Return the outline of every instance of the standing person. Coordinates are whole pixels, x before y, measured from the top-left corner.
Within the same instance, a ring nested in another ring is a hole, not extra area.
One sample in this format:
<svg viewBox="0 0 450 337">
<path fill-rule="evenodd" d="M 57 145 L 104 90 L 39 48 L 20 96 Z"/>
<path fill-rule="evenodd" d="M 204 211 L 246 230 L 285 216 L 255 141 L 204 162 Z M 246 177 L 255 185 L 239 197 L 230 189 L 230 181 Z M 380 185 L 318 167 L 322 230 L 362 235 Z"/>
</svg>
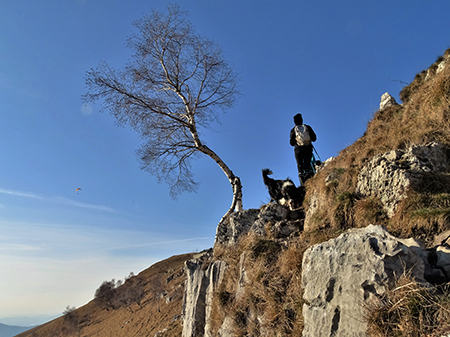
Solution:
<svg viewBox="0 0 450 337">
<path fill-rule="evenodd" d="M 317 138 L 311 126 L 303 124 L 303 116 L 299 113 L 293 117 L 295 125 L 290 132 L 290 145 L 294 147 L 294 151 L 297 164 L 299 179 L 303 186 L 307 179 L 311 178 L 314 174 L 313 170 L 311 166 L 311 162 L 313 154 L 313 147 L 312 142 L 315 142 Z"/>
</svg>

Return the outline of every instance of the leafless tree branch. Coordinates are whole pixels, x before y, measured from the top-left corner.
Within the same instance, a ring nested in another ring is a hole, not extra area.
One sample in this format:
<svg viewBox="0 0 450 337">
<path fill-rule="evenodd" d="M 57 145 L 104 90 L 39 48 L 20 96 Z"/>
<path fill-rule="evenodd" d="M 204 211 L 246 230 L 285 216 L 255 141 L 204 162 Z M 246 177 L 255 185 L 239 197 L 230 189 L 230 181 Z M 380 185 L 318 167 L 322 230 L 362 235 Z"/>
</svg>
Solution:
<svg viewBox="0 0 450 337">
<path fill-rule="evenodd" d="M 235 208 L 242 209 L 242 192 L 239 180 L 217 154 L 202 143 L 199 134 L 200 128 L 207 127 L 218 118 L 218 113 L 231 107 L 238 95 L 237 86 L 237 78 L 222 56 L 221 50 L 212 42 L 195 34 L 185 12 L 176 5 L 169 5 L 167 15 L 153 9 L 150 15 L 136 21 L 133 25 L 139 30 L 128 39 L 128 46 L 133 52 L 132 58 L 122 70 L 117 70 L 102 62 L 98 67 L 87 72 L 86 79 L 87 92 L 83 97 L 86 102 L 101 101 L 102 110 L 110 112 L 115 118 L 118 125 L 128 125 L 135 130 L 144 142 L 137 152 L 143 168 L 156 176 L 158 180 L 170 183 L 172 196 L 185 191 L 195 191 L 197 184 L 193 178 L 190 163 L 200 152 L 212 158 L 224 172 L 230 182 L 233 192 L 233 202 L 228 214 Z"/>
</svg>

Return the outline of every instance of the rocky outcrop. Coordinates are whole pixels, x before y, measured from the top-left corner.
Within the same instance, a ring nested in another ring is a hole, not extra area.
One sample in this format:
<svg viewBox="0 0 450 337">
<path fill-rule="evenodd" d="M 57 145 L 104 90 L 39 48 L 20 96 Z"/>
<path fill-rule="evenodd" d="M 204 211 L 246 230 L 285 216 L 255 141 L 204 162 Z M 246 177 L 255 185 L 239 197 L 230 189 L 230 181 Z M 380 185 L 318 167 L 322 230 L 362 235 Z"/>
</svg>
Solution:
<svg viewBox="0 0 450 337">
<path fill-rule="evenodd" d="M 210 319 L 213 295 L 221 283 L 227 267 L 225 261 L 213 261 L 213 253 L 211 249 L 184 263 L 187 277 L 183 305 L 183 315 L 184 319 L 182 337 L 213 337 L 210 325 Z M 227 246 L 236 245 L 241 237 L 248 233 L 253 233 L 263 237 L 269 234 L 276 239 L 282 239 L 298 233 L 301 229 L 300 221 L 290 221 L 289 217 L 292 213 L 287 207 L 274 203 L 270 203 L 258 209 L 251 209 L 233 213 L 227 223 L 220 223 L 217 229 L 216 244 Z M 248 282 L 245 266 L 246 253 L 243 253 L 240 260 L 239 269 L 239 278 L 235 295 L 238 299 L 244 291 L 244 287 Z M 222 337 L 233 337 L 232 318 L 226 317 L 217 334 Z"/>
<path fill-rule="evenodd" d="M 204 337 L 213 337 L 212 329 L 210 325 L 211 319 L 212 305 L 213 297 L 217 289 L 220 285 L 226 271 L 227 267 L 226 263 L 223 261 L 215 261 L 209 265 L 205 273 L 207 279 L 209 284 L 206 290 L 206 305 L 205 330 Z"/>
<path fill-rule="evenodd" d="M 259 209 L 249 209 L 239 212 L 235 212 L 229 217 L 229 221 L 224 223 L 219 223 L 216 232 L 215 244 L 221 244 L 229 246 L 236 244 L 240 236 L 248 233 L 253 224 L 258 217 L 259 213 Z"/>
<path fill-rule="evenodd" d="M 431 250 L 426 250 L 415 240 L 400 240 L 389 234 L 383 227 L 371 225 L 363 229 L 353 229 L 335 239 L 311 247 L 304 253 L 302 269 L 302 281 L 305 303 L 303 308 L 304 326 L 303 337 L 346 336 L 366 336 L 365 332 L 367 327 L 364 318 L 364 303 L 382 295 L 387 287 L 391 287 L 396 276 L 409 272 L 417 281 L 426 283 L 428 279 L 432 279 L 440 268 L 429 264 L 429 260 L 437 259 L 450 271 L 450 265 L 445 262 L 450 259 L 447 251 L 437 249 Z"/>
<path fill-rule="evenodd" d="M 447 244 L 450 232 L 439 236 L 435 247 L 426 249 L 416 240 L 395 238 L 382 227 L 371 225 L 363 229 L 352 229 L 335 239 L 311 247 L 304 253 L 301 278 L 305 303 L 303 309 L 304 337 L 329 336 L 364 336 L 367 327 L 364 317 L 364 304 L 383 295 L 394 283 L 395 278 L 406 272 L 423 284 L 436 284 L 450 281 L 450 248 Z M 404 150 L 396 150 L 371 158 L 359 172 L 356 191 L 362 199 L 369 196 L 378 198 L 389 216 L 394 214 L 398 204 L 411 189 L 419 191 L 426 178 L 438 174 L 447 173 L 449 160 L 446 147 L 436 142 L 421 146 L 412 146 Z M 226 264 L 222 261 L 213 261 L 211 250 L 186 263 L 187 280 L 185 289 L 183 337 L 211 336 L 234 337 L 234 318 L 227 315 L 214 335 L 210 326 L 211 302 L 215 291 L 220 284 L 226 270 Z M 282 243 L 283 248 L 289 246 L 289 239 L 303 230 L 303 222 L 307 231 L 307 221 L 325 205 L 320 194 L 313 194 L 310 198 L 305 221 L 301 220 L 292 221 L 292 212 L 287 208 L 273 202 L 261 207 L 233 213 L 227 223 L 220 223 L 217 229 L 215 245 L 222 245 L 229 248 L 237 245 L 241 237 L 250 233 Z M 239 300 L 247 290 L 249 279 L 246 263 L 247 256 L 245 251 L 240 258 L 234 299 Z M 246 314 L 264 323 L 264 313 L 250 311 Z M 336 173 L 326 177 L 325 184 L 333 184 L 340 176 Z M 259 330 L 260 336 L 270 336 L 272 331 Z M 260 323 L 261 330 L 266 325 Z"/>
<path fill-rule="evenodd" d="M 287 237 L 297 232 L 301 229 L 301 224 L 290 222 L 290 215 L 293 213 L 286 207 L 276 203 L 270 203 L 261 207 L 261 209 L 251 209 L 233 213 L 230 217 L 228 222 L 220 224 L 217 228 L 216 235 L 216 244 L 220 244 L 230 246 L 237 244 L 239 238 L 244 235 L 251 232 L 264 237 L 268 231 L 272 232 L 274 237 L 279 238 Z"/>
<path fill-rule="evenodd" d="M 214 292 L 220 284 L 226 269 L 226 263 L 222 261 L 218 261 L 212 262 L 212 250 L 208 250 L 193 259 L 186 261 L 185 266 L 187 277 L 183 302 L 183 318 L 184 316 L 182 337 L 195 337 L 212 336 L 209 331 L 209 316 L 211 312 L 211 304 Z"/>
<path fill-rule="evenodd" d="M 393 106 L 398 105 L 398 104 L 394 98 L 387 92 L 381 96 L 381 97 L 379 109 L 381 111 L 389 107 Z"/>
<path fill-rule="evenodd" d="M 415 145 L 403 150 L 394 150 L 374 157 L 368 161 L 359 172 L 355 191 L 360 198 L 373 197 L 377 198 L 381 203 L 386 214 L 390 217 L 394 215 L 398 205 L 407 195 L 408 191 L 416 191 L 421 193 L 428 181 L 440 179 L 439 174 L 448 173 L 450 165 L 449 151 L 446 146 L 435 142 L 425 145 Z M 315 219 L 316 215 L 323 211 L 327 204 L 327 195 L 324 193 L 312 193 L 308 200 L 304 223 L 304 230 L 307 232 L 316 229 Z M 332 172 L 323 179 L 326 186 L 339 183 L 339 174 L 336 172 Z"/>
<path fill-rule="evenodd" d="M 304 253 L 301 279 L 305 303 L 303 309 L 304 337 L 335 336 L 364 336 L 367 327 L 364 317 L 364 306 L 367 302 L 380 297 L 393 286 L 395 278 L 406 272 L 423 284 L 450 282 L 450 250 L 447 242 L 450 238 L 450 232 L 445 232 L 436 237 L 437 247 L 426 249 L 417 240 L 395 238 L 382 227 L 371 225 L 362 229 L 352 229 L 337 238 L 311 247 Z M 210 322 L 213 297 L 221 283 L 227 268 L 225 261 L 214 261 L 212 250 L 207 250 L 185 263 L 186 281 L 183 309 L 184 322 L 182 337 L 214 337 L 212 336 L 231 337 L 235 335 L 235 324 L 233 316 L 226 316 L 217 332 L 213 332 Z M 253 232 L 262 236 L 273 235 L 267 227 L 276 228 L 276 224 L 289 223 L 285 218 L 284 208 L 274 204 L 267 204 L 256 214 L 244 211 L 233 215 L 233 227 L 230 233 L 236 233 L 231 236 L 218 237 L 217 241 L 230 246 L 239 240 L 239 234 Z M 244 251 L 240 256 L 235 291 L 232 295 L 238 301 L 245 293 L 246 287 L 250 285 L 248 271 L 248 252 Z M 264 313 L 249 311 L 247 315 L 264 323 Z M 261 323 L 260 336 L 271 336 L 271 331 L 265 329 L 265 325 Z"/>
<path fill-rule="evenodd" d="M 399 202 L 406 197 L 406 193 L 409 189 L 416 190 L 418 189 L 425 176 L 431 173 L 438 173 L 445 172 L 448 168 L 447 150 L 443 145 L 436 143 L 432 143 L 424 146 L 412 146 L 405 150 L 394 150 L 387 153 L 376 156 L 365 165 L 361 170 L 358 176 L 358 181 L 356 190 L 362 197 L 375 196 L 380 200 L 389 217 L 392 217 Z"/>
</svg>

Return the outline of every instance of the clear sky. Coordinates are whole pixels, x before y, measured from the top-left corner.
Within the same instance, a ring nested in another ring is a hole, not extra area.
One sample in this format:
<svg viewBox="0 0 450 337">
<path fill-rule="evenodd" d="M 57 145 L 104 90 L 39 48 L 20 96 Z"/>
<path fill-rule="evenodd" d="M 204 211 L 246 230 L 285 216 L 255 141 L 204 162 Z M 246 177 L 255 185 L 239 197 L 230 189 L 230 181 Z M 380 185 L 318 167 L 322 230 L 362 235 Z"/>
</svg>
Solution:
<svg viewBox="0 0 450 337">
<path fill-rule="evenodd" d="M 39 0 L 2 0 L 0 7 L 0 323 L 25 325 L 38 323 L 62 313 L 68 305 L 78 307 L 88 302 L 103 281 L 123 278 L 131 272 L 138 273 L 159 260 L 178 254 L 212 248 L 217 223 L 230 206 L 232 194 L 228 180 L 214 162 L 206 157 L 195 161 L 192 170 L 200 185 L 197 193 L 180 195 L 176 200 L 170 199 L 168 186 L 157 182 L 149 173 L 140 170 L 135 151 L 140 145 L 137 135 L 129 129 L 117 127 L 112 116 L 99 112 L 99 106 L 83 106 L 80 96 L 86 92 L 84 80 L 85 72 L 105 61 L 116 67 L 124 66 L 130 55 L 125 43 L 133 28 L 131 24 L 154 8 L 164 11 L 168 2 L 163 0 Z M 450 46 L 449 0 L 352 1 L 272 0 L 174 0 L 189 13 L 197 32 L 222 46 L 226 58 L 240 76 L 241 97 L 213 129 L 200 136 L 243 181 L 244 208 L 257 208 L 268 201 L 268 194 L 262 182 L 261 169 L 267 167 L 273 170 L 275 178 L 297 177 L 293 148 L 289 144 L 289 132 L 293 125 L 292 117 L 300 111 L 306 123 L 312 126 L 318 137 L 315 147 L 323 160 L 338 153 L 361 136 L 373 114 L 378 108 L 381 95 L 387 91 L 397 99 L 404 82 L 411 82 L 416 74 L 429 66 Z"/>
</svg>

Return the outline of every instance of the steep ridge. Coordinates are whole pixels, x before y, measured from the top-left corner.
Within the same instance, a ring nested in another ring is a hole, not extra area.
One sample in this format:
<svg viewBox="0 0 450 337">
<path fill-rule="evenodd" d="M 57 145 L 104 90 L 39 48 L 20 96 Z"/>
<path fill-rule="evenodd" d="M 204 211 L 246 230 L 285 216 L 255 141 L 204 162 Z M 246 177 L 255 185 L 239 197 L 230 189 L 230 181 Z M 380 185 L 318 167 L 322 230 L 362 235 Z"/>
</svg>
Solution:
<svg viewBox="0 0 450 337">
<path fill-rule="evenodd" d="M 407 289 L 418 282 L 424 284 L 440 296 L 441 306 L 450 297 L 447 291 L 435 291 L 434 285 L 450 282 L 450 252 L 447 246 L 450 233 L 450 49 L 429 68 L 415 76 L 415 80 L 401 91 L 401 105 L 388 94 L 383 95 L 379 111 L 375 113 L 364 135 L 353 144 L 325 163 L 316 175 L 306 183 L 307 191 L 302 208 L 293 215 L 286 207 L 272 203 L 253 209 L 234 213 L 226 224 L 221 224 L 217 229 L 216 241 L 213 249 L 197 254 L 188 254 L 171 258 L 156 264 L 132 278 L 116 289 L 118 294 L 125 294 L 108 303 L 96 299 L 72 313 L 19 335 L 23 337 L 58 336 L 265 336 L 379 336 L 376 327 L 371 329 L 367 323 L 371 315 L 360 312 L 358 330 L 350 331 L 353 325 L 345 321 L 346 310 L 355 302 L 369 299 L 393 302 L 387 295 L 393 289 Z M 422 316 L 410 316 L 408 324 L 386 314 L 383 318 L 398 336 L 438 335 L 450 331 L 450 317 L 432 312 L 439 321 L 425 320 L 422 311 L 418 310 Z M 369 265 L 377 270 L 363 279 L 361 268 Z M 331 318 L 319 322 L 316 315 L 319 309 L 324 310 L 320 316 Z M 419 286 L 411 291 L 426 297 Z M 357 296 L 348 292 L 352 289 L 358 292 Z M 352 315 L 360 311 L 349 308 Z M 347 302 L 338 299 L 345 294 Z M 403 269 L 407 275 L 397 275 Z M 376 307 L 379 313 L 384 308 Z"/>
<path fill-rule="evenodd" d="M 207 317 L 198 322 L 197 329 L 183 329 L 183 336 L 281 336 L 285 335 L 322 336 L 355 336 L 374 335 L 389 326 L 393 335 L 422 336 L 431 331 L 449 332 L 448 318 L 443 318 L 448 307 L 425 314 L 420 306 L 412 309 L 418 316 L 399 314 L 395 321 L 389 322 L 390 308 L 382 303 L 391 302 L 385 295 L 403 279 L 407 285 L 414 284 L 412 292 L 422 294 L 421 286 L 443 295 L 432 301 L 439 303 L 447 300 L 448 292 L 433 287 L 449 282 L 450 268 L 448 242 L 450 226 L 450 71 L 450 49 L 427 70 L 417 75 L 414 81 L 401 92 L 403 104 L 398 104 L 387 94 L 383 95 L 380 108 L 375 114 L 363 136 L 324 165 L 316 176 L 307 182 L 307 194 L 303 204 L 306 215 L 304 219 L 293 220 L 276 204 L 265 205 L 259 210 L 247 210 L 233 215 L 227 225 L 218 227 L 214 253 L 209 265 L 204 263 L 202 269 L 221 260 L 228 268 L 215 288 L 216 292 L 212 299 L 205 298 Z M 376 310 L 386 315 L 371 326 L 367 322 L 372 314 L 364 310 L 372 305 L 368 301 L 374 301 Z M 343 234 L 352 229 L 365 227 L 367 231 L 354 232 L 351 241 Z M 423 315 L 441 318 L 426 320 Z M 323 288 L 310 290 L 320 283 Z M 356 256 L 353 261 L 347 256 Z M 196 317 L 185 317 L 185 321 Z M 407 325 L 402 319 L 410 320 Z"/>
<path fill-rule="evenodd" d="M 353 144 L 340 152 L 315 178 L 308 188 L 305 207 L 307 208 L 306 230 L 329 228 L 334 230 L 359 227 L 373 223 L 386 225 L 392 233 L 401 237 L 414 236 L 429 242 L 435 233 L 447 228 L 440 216 L 447 210 L 446 202 L 450 185 L 448 170 L 448 150 L 450 143 L 450 49 L 428 69 L 418 74 L 410 85 L 404 88 L 400 94 L 404 104 L 395 104 L 376 111 L 364 135 Z M 401 176 L 409 164 L 415 167 L 411 176 Z M 435 216 L 429 213 L 421 218 L 417 212 L 421 210 L 431 210 L 430 205 L 433 209 Z M 384 165 L 370 178 L 368 173 L 378 167 L 374 160 Z M 430 150 L 439 148 L 441 153 L 424 151 L 427 146 Z M 386 205 L 385 200 L 396 200 L 391 206 Z M 408 162 L 411 157 L 416 158 L 416 163 Z M 422 154 L 410 155 L 415 151 L 422 151 Z M 385 184 L 384 192 L 380 191 L 381 184 Z M 402 180 L 403 186 L 397 186 L 398 180 Z M 435 200 L 426 206 L 426 200 Z M 399 172 L 399 177 L 391 176 Z M 378 179 L 379 185 L 373 183 Z"/>
</svg>

